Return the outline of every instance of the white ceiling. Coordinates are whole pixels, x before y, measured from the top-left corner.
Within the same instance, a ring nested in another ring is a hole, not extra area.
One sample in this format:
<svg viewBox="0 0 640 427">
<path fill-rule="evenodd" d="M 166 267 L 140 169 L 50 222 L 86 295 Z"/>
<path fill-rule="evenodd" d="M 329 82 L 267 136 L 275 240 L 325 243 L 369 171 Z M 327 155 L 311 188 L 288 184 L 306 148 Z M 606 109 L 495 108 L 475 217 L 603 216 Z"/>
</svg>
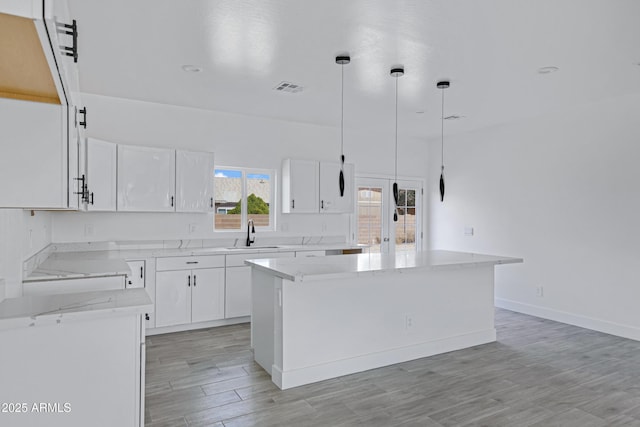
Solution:
<svg viewBox="0 0 640 427">
<path fill-rule="evenodd" d="M 80 82 L 82 92 L 146 101 L 238 113 L 338 127 L 340 118 L 340 67 L 334 63 L 335 54 L 349 52 L 353 61 L 345 67 L 345 127 L 393 132 L 394 80 L 388 73 L 392 65 L 403 64 L 407 72 L 399 81 L 399 123 L 401 134 L 424 137 L 440 135 L 440 93 L 435 84 L 440 79 L 451 79 L 451 88 L 446 91 L 445 115 L 458 114 L 466 118 L 445 123 L 446 133 L 462 132 L 550 112 L 560 113 L 583 104 L 640 91 L 640 1 L 636 0 L 314 0 L 69 0 L 70 12 L 79 24 Z M 284 79 L 304 86 L 304 91 L 297 94 L 278 93 L 272 88 Z M 539 75 L 537 69 L 546 66 L 560 67 L 558 73 Z M 186 63 L 204 68 L 201 73 L 187 73 L 181 69 Z"/>
</svg>

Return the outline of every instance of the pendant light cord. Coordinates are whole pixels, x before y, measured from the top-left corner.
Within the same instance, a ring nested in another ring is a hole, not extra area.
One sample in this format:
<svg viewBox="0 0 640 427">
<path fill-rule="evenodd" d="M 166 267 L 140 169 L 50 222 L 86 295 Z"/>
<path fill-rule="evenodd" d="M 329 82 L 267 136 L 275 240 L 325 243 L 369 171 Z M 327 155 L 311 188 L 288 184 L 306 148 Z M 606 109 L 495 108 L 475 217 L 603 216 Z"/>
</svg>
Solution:
<svg viewBox="0 0 640 427">
<path fill-rule="evenodd" d="M 444 89 L 445 88 L 441 89 L 442 93 L 442 99 L 441 120 L 441 171 L 445 170 L 444 169 L 444 147 L 443 143 L 444 127 Z"/>
<path fill-rule="evenodd" d="M 397 176 L 398 154 L 398 78 L 396 75 L 395 102 L 395 169 L 394 173 L 395 177 L 395 181 L 397 181 Z"/>
<path fill-rule="evenodd" d="M 343 148 L 344 132 L 344 64 L 341 64 L 341 164 L 345 163 L 344 162 L 344 152 Z"/>
</svg>

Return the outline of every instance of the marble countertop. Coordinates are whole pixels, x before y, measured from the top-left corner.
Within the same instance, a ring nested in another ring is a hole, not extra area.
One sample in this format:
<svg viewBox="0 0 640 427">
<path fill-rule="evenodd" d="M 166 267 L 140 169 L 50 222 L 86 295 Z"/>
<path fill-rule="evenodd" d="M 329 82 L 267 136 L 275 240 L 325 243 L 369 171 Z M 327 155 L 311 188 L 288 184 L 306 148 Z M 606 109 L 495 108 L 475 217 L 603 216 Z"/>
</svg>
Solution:
<svg viewBox="0 0 640 427">
<path fill-rule="evenodd" d="M 440 269 L 474 267 L 524 262 L 522 258 L 507 257 L 481 254 L 435 250 L 420 252 L 406 252 L 394 254 L 360 254 L 331 257 L 299 258 L 261 259 L 248 260 L 244 263 L 257 269 L 287 280 L 299 282 L 315 280 L 322 280 L 388 272 L 398 272 L 411 269 Z"/>
<path fill-rule="evenodd" d="M 153 304 L 145 289 L 128 289 L 126 290 L 111 290 L 53 295 L 37 295 L 6 299 L 0 303 L 0 330 L 62 323 L 68 320 L 81 320 L 97 316 L 112 315 L 140 314 L 153 312 Z"/>
<path fill-rule="evenodd" d="M 42 263 L 27 277 L 23 279 L 23 282 L 45 281 L 99 277 L 126 275 L 131 273 L 129 266 L 123 259 L 98 258 L 91 259 L 83 256 L 79 259 L 71 256 L 66 259 L 58 259 L 55 257 L 50 257 Z"/>
<path fill-rule="evenodd" d="M 67 252 L 53 252 L 29 274 L 23 278 L 23 282 L 43 281 L 111 276 L 129 274 L 130 270 L 125 260 L 151 258 L 186 256 L 245 254 L 312 251 L 319 250 L 338 250 L 362 248 L 366 246 L 336 243 L 338 244 L 288 245 L 261 246 L 232 248 L 218 247 L 194 248 L 156 248 Z"/>
</svg>

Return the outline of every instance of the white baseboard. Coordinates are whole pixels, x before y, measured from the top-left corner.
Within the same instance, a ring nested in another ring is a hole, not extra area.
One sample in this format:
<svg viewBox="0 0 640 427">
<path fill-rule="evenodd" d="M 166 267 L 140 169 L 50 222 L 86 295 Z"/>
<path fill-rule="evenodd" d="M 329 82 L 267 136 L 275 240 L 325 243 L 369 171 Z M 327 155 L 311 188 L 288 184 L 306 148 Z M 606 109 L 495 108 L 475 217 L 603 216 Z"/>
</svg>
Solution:
<svg viewBox="0 0 640 427">
<path fill-rule="evenodd" d="M 496 332 L 493 328 L 468 334 L 397 348 L 351 358 L 333 361 L 303 368 L 285 371 L 274 365 L 272 367 L 272 381 L 283 390 L 332 378 L 426 357 L 496 341 Z"/>
<path fill-rule="evenodd" d="M 640 341 L 640 328 L 585 316 L 539 306 L 522 303 L 516 301 L 500 298 L 495 298 L 495 304 L 497 307 L 534 316 L 597 331 L 633 340 Z"/>
<path fill-rule="evenodd" d="M 244 316 L 246 317 L 241 317 L 229 319 L 223 319 L 205 322 L 162 327 L 152 328 L 146 329 L 145 335 L 148 336 L 177 332 L 200 329 L 212 327 L 226 326 L 231 325 L 250 322 L 250 316 Z"/>
</svg>

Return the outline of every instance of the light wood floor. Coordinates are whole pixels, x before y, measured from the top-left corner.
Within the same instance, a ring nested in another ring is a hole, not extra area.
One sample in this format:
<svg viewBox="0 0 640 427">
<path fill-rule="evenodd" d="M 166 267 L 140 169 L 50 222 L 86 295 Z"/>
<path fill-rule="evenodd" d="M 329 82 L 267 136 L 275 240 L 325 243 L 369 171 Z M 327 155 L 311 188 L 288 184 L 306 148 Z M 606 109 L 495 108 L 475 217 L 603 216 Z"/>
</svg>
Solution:
<svg viewBox="0 0 640 427">
<path fill-rule="evenodd" d="M 496 310 L 498 342 L 391 366 L 283 391 L 277 389 L 265 372 L 254 363 L 249 345 L 249 324 L 147 337 L 146 406 L 146 426 L 323 426 L 510 426 L 579 427 L 602 426 L 640 426 L 640 343 L 584 329 L 503 310 Z"/>
</svg>

